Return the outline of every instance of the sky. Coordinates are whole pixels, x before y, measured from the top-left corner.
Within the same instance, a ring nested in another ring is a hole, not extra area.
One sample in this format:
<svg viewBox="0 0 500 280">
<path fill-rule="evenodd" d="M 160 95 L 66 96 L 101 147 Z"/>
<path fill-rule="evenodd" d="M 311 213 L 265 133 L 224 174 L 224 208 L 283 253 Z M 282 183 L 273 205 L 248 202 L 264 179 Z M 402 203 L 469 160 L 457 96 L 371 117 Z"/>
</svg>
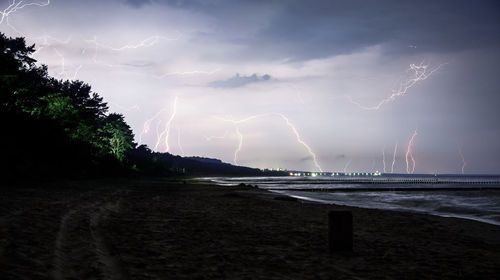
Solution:
<svg viewBox="0 0 500 280">
<path fill-rule="evenodd" d="M 496 1 L 425 0 L 419 1 L 383 0 L 324 1 L 274 0 L 112 0 L 104 1 L 50 0 L 0 1 L 0 31 L 11 37 L 24 36 L 28 43 L 36 45 L 38 63 L 49 65 L 49 74 L 57 78 L 86 81 L 108 103 L 111 112 L 122 113 L 134 132 L 136 143 L 148 145 L 152 150 L 186 156 L 200 156 L 217 158 L 230 163 L 260 168 L 282 168 L 291 170 L 360 172 L 500 174 L 500 16 L 500 3 Z"/>
</svg>

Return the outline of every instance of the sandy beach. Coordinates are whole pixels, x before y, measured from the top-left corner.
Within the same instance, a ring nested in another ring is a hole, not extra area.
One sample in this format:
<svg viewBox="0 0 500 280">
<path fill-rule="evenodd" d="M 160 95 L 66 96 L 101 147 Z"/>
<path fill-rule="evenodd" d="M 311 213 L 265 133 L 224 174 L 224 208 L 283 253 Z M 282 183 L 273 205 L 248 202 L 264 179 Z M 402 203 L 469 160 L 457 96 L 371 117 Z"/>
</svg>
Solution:
<svg viewBox="0 0 500 280">
<path fill-rule="evenodd" d="M 0 269 L 3 279 L 496 279 L 500 273 L 500 227 L 469 220 L 431 216 L 422 214 L 354 208 L 320 204 L 284 198 L 277 194 L 249 187 L 221 187 L 160 180 L 138 180 L 117 179 L 105 180 L 35 184 L 0 188 Z M 328 253 L 328 210 L 347 209 L 353 212 L 354 248 L 353 253 L 333 254 Z"/>
</svg>

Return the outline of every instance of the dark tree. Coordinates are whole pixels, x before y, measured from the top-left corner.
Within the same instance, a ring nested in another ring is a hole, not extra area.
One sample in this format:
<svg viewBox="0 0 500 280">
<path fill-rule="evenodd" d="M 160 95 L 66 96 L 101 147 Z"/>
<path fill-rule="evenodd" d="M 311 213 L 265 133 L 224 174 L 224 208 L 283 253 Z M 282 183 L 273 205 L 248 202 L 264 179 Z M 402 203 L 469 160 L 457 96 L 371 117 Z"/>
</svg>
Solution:
<svg viewBox="0 0 500 280">
<path fill-rule="evenodd" d="M 101 175 L 123 174 L 124 172 L 163 176 L 193 174 L 259 174 L 260 170 L 233 166 L 219 161 L 195 158 L 184 158 L 166 153 L 152 152 L 145 144 L 135 148 L 134 137 L 132 131 L 122 115 L 113 113 L 107 114 L 108 108 L 102 97 L 92 91 L 91 86 L 81 81 L 58 80 L 49 76 L 46 65 L 37 66 L 32 56 L 36 46 L 26 46 L 25 38 L 8 38 L 0 32 L 0 124 L 5 134 L 0 139 L 0 171 L 5 173 L 5 177 L 15 178 L 20 176 L 24 178 L 35 177 L 81 177 Z"/>
<path fill-rule="evenodd" d="M 78 174 L 92 172 L 97 170 L 116 169 L 116 162 L 124 160 L 126 151 L 134 148 L 132 132 L 121 116 L 116 114 L 106 115 L 108 108 L 101 96 L 91 90 L 91 86 L 81 81 L 63 81 L 49 77 L 46 66 L 37 66 L 31 56 L 35 49 L 34 45 L 27 47 L 24 38 L 9 38 L 0 33 L 0 102 L 1 126 L 7 130 L 0 147 L 3 151 L 2 163 L 11 175 L 20 174 L 32 176 L 44 176 L 50 173 Z"/>
</svg>

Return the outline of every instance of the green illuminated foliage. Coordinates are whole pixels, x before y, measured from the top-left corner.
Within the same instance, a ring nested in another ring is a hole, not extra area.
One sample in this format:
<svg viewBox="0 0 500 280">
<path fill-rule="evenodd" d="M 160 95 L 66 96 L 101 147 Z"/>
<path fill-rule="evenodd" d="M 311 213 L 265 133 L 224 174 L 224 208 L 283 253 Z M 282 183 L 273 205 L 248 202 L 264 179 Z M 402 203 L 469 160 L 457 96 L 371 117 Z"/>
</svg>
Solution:
<svg viewBox="0 0 500 280">
<path fill-rule="evenodd" d="M 125 157 L 125 153 L 135 147 L 135 143 L 133 143 L 133 135 L 132 131 L 128 125 L 124 120 L 123 115 L 113 113 L 104 118 L 104 125 L 99 131 L 101 136 L 105 143 L 107 147 L 108 152 L 111 154 L 121 162 L 123 162 Z"/>
<path fill-rule="evenodd" d="M 108 107 L 101 96 L 91 90 L 91 86 L 81 81 L 58 80 L 49 76 L 46 65 L 37 66 L 31 56 L 35 49 L 34 45 L 27 47 L 24 38 L 9 38 L 0 32 L 0 111 L 3 121 L 7 121 L 13 137 L 8 138 L 8 146 L 15 147 L 4 159 L 13 166 L 19 161 L 28 162 L 41 162 L 52 163 L 36 167 L 32 163 L 33 169 L 48 168 L 54 166 L 69 168 L 64 162 L 72 162 L 81 168 L 92 169 L 99 165 L 111 166 L 117 162 L 126 162 L 126 153 L 135 147 L 132 131 L 120 114 L 107 114 Z M 15 151 L 22 151 L 24 156 L 19 156 Z"/>
</svg>

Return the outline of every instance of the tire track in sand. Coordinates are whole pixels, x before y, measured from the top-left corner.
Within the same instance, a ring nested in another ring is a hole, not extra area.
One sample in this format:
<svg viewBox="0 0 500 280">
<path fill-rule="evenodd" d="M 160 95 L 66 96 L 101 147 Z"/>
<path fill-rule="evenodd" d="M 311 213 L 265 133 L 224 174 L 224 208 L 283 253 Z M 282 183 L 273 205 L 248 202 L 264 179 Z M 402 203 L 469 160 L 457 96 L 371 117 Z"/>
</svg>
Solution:
<svg viewBox="0 0 500 280">
<path fill-rule="evenodd" d="M 83 202 L 71 208 L 61 217 L 59 229 L 55 242 L 52 278 L 59 280 L 71 278 L 76 279 L 94 278 L 107 279 L 127 279 L 127 273 L 123 270 L 119 260 L 114 257 L 111 253 L 102 227 L 105 223 L 110 213 L 119 211 L 121 193 L 116 192 L 105 197 L 96 202 L 90 203 Z M 98 194 L 95 194 L 91 199 L 95 199 Z"/>
<path fill-rule="evenodd" d="M 99 205 L 101 206 L 90 214 L 90 230 L 95 242 L 97 255 L 100 262 L 104 265 L 105 275 L 109 275 L 108 279 L 128 279 L 128 275 L 122 267 L 120 260 L 113 256 L 102 228 L 101 224 L 105 223 L 111 211 L 112 212 L 119 213 L 121 198 L 114 202 L 109 202 Z"/>
</svg>

